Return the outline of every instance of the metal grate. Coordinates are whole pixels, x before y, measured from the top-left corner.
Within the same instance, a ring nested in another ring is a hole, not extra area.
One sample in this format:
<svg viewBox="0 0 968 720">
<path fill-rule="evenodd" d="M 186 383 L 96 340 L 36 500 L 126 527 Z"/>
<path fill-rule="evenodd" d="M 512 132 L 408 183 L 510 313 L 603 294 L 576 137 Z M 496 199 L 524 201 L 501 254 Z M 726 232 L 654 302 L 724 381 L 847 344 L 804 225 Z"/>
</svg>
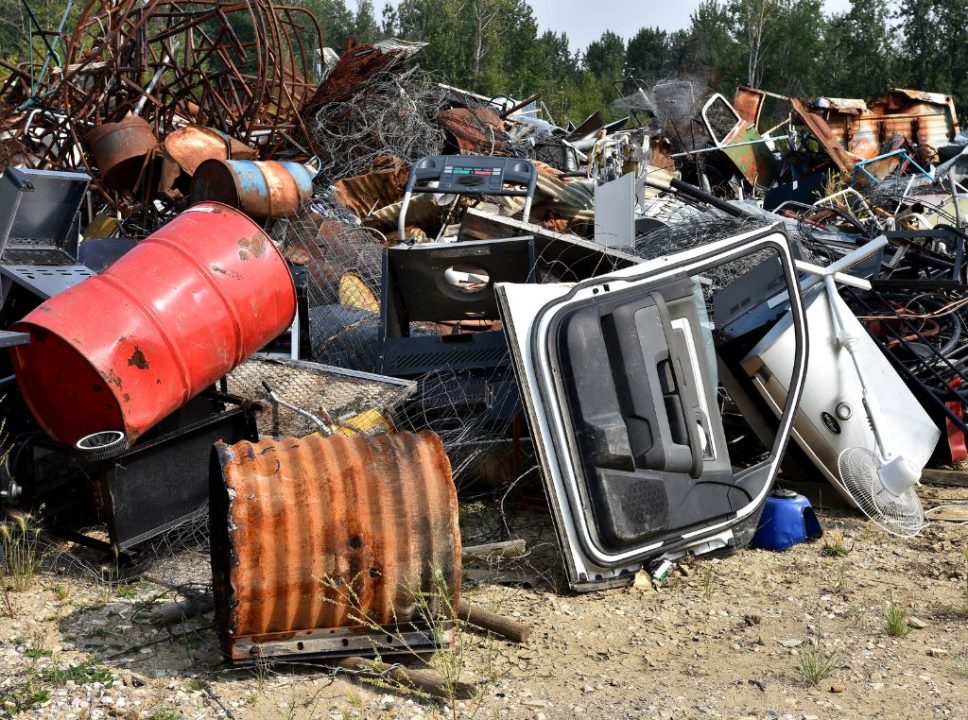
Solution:
<svg viewBox="0 0 968 720">
<path fill-rule="evenodd" d="M 227 376 L 228 392 L 262 404 L 268 409 L 259 415 L 258 428 L 261 436 L 302 436 L 316 431 L 317 427 L 311 420 L 289 408 L 275 403 L 269 396 L 262 382 L 266 382 L 282 400 L 317 416 L 330 416 L 343 431 L 376 432 L 386 427 L 385 420 L 416 388 L 413 382 L 302 361 L 281 359 L 255 354 Z"/>
</svg>

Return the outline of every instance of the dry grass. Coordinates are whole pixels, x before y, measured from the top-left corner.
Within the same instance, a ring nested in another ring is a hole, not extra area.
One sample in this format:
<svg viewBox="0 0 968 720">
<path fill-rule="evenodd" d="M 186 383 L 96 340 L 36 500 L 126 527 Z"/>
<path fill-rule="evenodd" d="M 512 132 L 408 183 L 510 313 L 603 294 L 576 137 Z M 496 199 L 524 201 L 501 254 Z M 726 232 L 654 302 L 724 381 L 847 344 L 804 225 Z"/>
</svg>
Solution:
<svg viewBox="0 0 968 720">
<path fill-rule="evenodd" d="M 33 585 L 40 563 L 39 528 L 34 524 L 32 516 L 25 514 L 17 514 L 0 526 L 0 545 L 3 551 L 3 567 L 11 588 L 16 591 L 22 591 Z"/>
</svg>

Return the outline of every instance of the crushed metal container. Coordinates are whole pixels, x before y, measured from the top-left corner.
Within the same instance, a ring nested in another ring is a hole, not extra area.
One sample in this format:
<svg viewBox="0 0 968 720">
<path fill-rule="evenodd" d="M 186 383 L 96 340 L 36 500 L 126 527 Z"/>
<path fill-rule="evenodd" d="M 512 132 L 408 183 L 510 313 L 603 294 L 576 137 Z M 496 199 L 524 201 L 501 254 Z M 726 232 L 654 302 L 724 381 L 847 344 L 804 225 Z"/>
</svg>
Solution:
<svg viewBox="0 0 968 720">
<path fill-rule="evenodd" d="M 108 188 L 118 190 L 133 190 L 147 162 L 148 156 L 157 149 L 158 143 L 151 126 L 141 117 L 132 115 L 117 123 L 109 123 L 96 127 L 88 132 L 85 139 L 90 148 L 99 171 L 102 183 Z"/>
<path fill-rule="evenodd" d="M 13 326 L 14 330 L 30 333 L 31 344 L 11 350 L 14 368 L 24 398 L 37 421 L 51 438 L 72 444 L 85 435 L 106 430 L 123 430 L 130 444 L 166 416 L 205 389 L 290 326 L 296 310 L 296 292 L 287 264 L 268 236 L 242 213 L 218 203 L 207 203 L 193 207 L 143 241 L 103 272 L 49 299 Z"/>
<path fill-rule="evenodd" d="M 428 431 L 371 436 L 312 436 L 232 444 L 216 443 L 211 472 L 211 547 L 217 626 L 223 650 L 232 661 L 241 663 L 272 655 L 319 655 L 369 653 L 372 627 L 420 622 L 416 593 L 426 594 L 433 610 L 446 592 L 456 606 L 460 594 L 461 554 L 457 499 L 450 464 L 439 436 Z M 439 568 L 444 587 L 435 586 L 433 568 Z M 395 635 L 386 633 L 380 641 L 392 646 Z"/>
<path fill-rule="evenodd" d="M 294 213 L 301 204 L 309 200 L 312 194 L 313 172 L 303 164 L 295 162 L 208 159 L 200 164 L 192 177 L 191 192 L 191 202 L 217 201 L 242 210 L 252 216 L 264 218 L 281 218 Z"/>
</svg>

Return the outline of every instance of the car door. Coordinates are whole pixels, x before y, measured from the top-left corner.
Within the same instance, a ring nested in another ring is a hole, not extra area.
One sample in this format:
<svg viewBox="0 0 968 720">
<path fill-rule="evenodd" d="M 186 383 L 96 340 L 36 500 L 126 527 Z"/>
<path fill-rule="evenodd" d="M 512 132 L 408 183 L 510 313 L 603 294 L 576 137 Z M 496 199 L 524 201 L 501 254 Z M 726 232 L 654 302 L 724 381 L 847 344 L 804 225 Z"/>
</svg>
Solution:
<svg viewBox="0 0 968 720">
<path fill-rule="evenodd" d="M 807 337 L 788 239 L 779 227 L 737 236 L 575 284 L 497 284 L 495 290 L 571 588 L 584 591 L 626 582 L 634 572 L 662 558 L 745 545 L 775 478 L 788 439 L 805 372 Z M 715 349 L 703 291 L 703 273 L 769 252 L 779 257 L 790 296 L 796 339 L 796 359 L 778 432 L 764 459 L 740 470 L 733 466 L 720 412 Z"/>
</svg>

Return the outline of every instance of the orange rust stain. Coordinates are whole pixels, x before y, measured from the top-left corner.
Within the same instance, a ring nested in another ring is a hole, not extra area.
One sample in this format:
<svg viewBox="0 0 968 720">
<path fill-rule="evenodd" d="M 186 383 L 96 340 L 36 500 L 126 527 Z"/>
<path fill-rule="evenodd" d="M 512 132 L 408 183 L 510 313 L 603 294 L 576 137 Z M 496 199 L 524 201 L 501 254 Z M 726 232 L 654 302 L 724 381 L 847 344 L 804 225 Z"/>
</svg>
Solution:
<svg viewBox="0 0 968 720">
<path fill-rule="evenodd" d="M 253 257 L 260 258 L 264 255 L 266 239 L 263 233 L 259 232 L 250 237 L 243 237 L 237 242 L 240 249 L 239 256 L 242 261 L 247 261 Z"/>
</svg>

